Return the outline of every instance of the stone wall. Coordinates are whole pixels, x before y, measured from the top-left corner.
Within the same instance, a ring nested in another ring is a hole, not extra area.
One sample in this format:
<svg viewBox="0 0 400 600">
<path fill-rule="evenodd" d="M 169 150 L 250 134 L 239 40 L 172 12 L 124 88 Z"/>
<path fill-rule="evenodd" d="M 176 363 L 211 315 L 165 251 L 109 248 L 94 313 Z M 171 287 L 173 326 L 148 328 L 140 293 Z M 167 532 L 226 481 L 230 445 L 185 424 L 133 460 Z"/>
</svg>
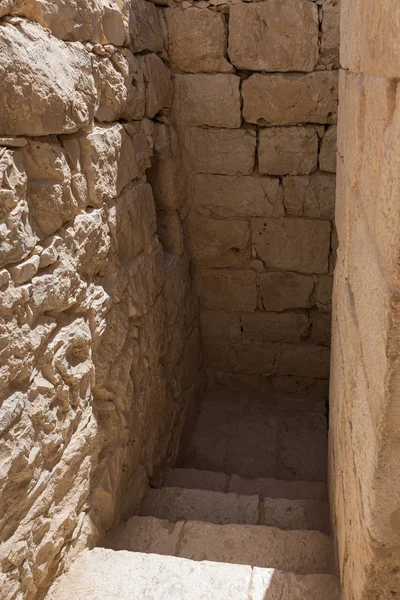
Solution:
<svg viewBox="0 0 400 600">
<path fill-rule="evenodd" d="M 341 74 L 340 87 L 338 179 L 336 216 L 339 244 L 337 264 L 335 272 L 330 407 L 330 490 L 332 521 L 335 534 L 344 600 L 400 598 L 400 473 L 400 271 L 399 267 L 400 231 L 400 5 L 394 0 L 342 0 Z"/>
<path fill-rule="evenodd" d="M 329 373 L 331 292 L 335 245 L 334 218 L 338 48 L 339 42 L 339 0 L 316 2 L 305 0 L 265 0 L 261 2 L 214 0 L 186 1 L 165 9 L 169 58 L 174 74 L 174 113 L 184 149 L 191 203 L 185 222 L 201 306 L 201 325 L 206 361 L 211 372 L 218 381 L 234 386 L 262 388 L 271 383 L 274 387 L 294 391 L 305 390 L 316 384 L 326 391 Z"/>
<path fill-rule="evenodd" d="M 132 0 L 128 3 L 97 0 L 8 0 L 0 3 L 0 349 L 0 551 L 2 600 L 41 599 L 52 579 L 76 552 L 97 542 L 118 517 L 133 512 L 149 480 L 174 460 L 186 415 L 200 393 L 202 384 L 200 338 L 180 215 L 186 200 L 177 135 L 168 115 L 172 97 L 172 84 L 164 47 L 165 27 L 161 10 L 146 0 Z"/>
</svg>

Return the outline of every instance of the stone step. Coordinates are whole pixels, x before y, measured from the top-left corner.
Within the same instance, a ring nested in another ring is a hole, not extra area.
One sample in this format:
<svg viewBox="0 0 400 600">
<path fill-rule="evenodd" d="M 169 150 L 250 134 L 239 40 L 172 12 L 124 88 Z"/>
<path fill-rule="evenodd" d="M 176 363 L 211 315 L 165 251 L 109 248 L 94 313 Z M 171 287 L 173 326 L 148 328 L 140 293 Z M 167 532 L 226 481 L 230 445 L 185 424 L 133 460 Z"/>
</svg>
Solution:
<svg viewBox="0 0 400 600">
<path fill-rule="evenodd" d="M 204 560 L 279 569 L 300 574 L 332 574 L 331 553 L 331 546 L 329 537 L 317 531 L 289 531 L 266 526 L 237 524 L 219 525 L 202 521 L 194 521 L 173 523 L 152 517 L 135 516 L 119 527 L 108 540 L 108 546 L 117 550 L 126 550 L 175 556 L 200 561 Z"/>
<path fill-rule="evenodd" d="M 329 517 L 328 502 L 319 500 L 309 499 L 292 500 L 276 498 L 261 499 L 258 495 L 244 495 L 228 492 L 169 487 L 158 489 L 150 489 L 142 504 L 140 512 L 141 516 L 151 516 L 168 520 L 172 522 L 193 520 L 222 524 L 234 523 L 239 524 L 267 525 L 284 529 L 312 529 L 329 533 Z"/>
<path fill-rule="evenodd" d="M 117 552 L 100 548 L 81 553 L 67 573 L 61 576 L 55 583 L 47 596 L 47 600 L 223 600 L 326 600 L 339 600 L 339 588 L 337 579 L 331 575 L 299 575 L 272 569 L 252 568 L 248 566 L 209 562 L 198 562 L 176 557 L 128 552 Z"/>
<path fill-rule="evenodd" d="M 327 487 L 326 482 L 313 481 L 282 480 L 271 478 L 266 478 L 246 479 L 234 474 L 230 475 L 212 471 L 183 468 L 170 469 L 165 475 L 163 485 L 167 487 L 176 487 L 231 492 L 247 495 L 259 495 L 265 498 L 310 499 L 318 499 L 323 500 L 327 498 Z"/>
</svg>

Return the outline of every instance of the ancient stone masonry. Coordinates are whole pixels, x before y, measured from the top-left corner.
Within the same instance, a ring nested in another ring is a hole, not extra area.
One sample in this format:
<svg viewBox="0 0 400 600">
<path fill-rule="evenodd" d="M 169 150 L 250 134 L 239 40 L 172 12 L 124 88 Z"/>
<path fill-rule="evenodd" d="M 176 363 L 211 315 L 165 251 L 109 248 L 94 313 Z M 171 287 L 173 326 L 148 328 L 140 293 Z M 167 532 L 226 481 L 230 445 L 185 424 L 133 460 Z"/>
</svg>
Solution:
<svg viewBox="0 0 400 600">
<path fill-rule="evenodd" d="M 133 513 L 147 486 L 147 482 L 174 461 L 185 419 L 202 389 L 202 361 L 195 297 L 192 289 L 180 215 L 187 199 L 177 135 L 169 115 L 173 89 L 165 51 L 165 26 L 161 9 L 146 0 L 123 2 L 95 0 L 4 0 L 0 2 L 0 442 L 0 590 L 2 600 L 42 598 L 53 578 L 78 551 L 97 542 L 120 515 Z"/>
<path fill-rule="evenodd" d="M 210 371 L 218 382 L 262 389 L 267 385 L 290 391 L 303 391 L 312 387 L 326 391 L 329 368 L 331 293 L 336 244 L 334 212 L 336 157 L 336 120 L 338 93 L 339 0 L 316 2 L 305 0 L 265 0 L 258 2 L 215 0 L 193 0 L 170 6 L 164 11 L 168 34 L 168 55 L 173 72 L 174 90 L 173 110 L 184 152 L 191 203 L 185 222 L 201 306 L 201 326 L 206 360 Z"/>
<path fill-rule="evenodd" d="M 397 1 L 342 0 L 342 27 L 338 156 L 338 188 L 336 214 L 339 248 L 335 278 L 330 403 L 330 447 L 329 451 L 331 514 L 338 553 L 344 600 L 400 598 L 400 400 L 399 389 L 400 347 L 400 282 L 399 259 L 400 224 L 400 5 Z"/>
</svg>

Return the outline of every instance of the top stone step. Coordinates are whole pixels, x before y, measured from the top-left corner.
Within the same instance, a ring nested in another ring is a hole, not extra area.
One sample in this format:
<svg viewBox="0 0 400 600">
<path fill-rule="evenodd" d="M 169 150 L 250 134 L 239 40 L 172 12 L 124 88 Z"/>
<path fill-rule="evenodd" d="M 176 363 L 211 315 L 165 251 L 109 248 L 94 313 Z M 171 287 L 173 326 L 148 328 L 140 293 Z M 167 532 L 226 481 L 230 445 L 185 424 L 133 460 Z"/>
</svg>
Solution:
<svg viewBox="0 0 400 600">
<path fill-rule="evenodd" d="M 234 475 L 202 470 L 179 468 L 169 470 L 164 477 L 163 487 L 175 487 L 231 492 L 244 495 L 258 495 L 265 498 L 281 498 L 293 500 L 300 499 L 316 499 L 323 500 L 327 499 L 327 487 L 325 482 L 281 480 L 270 478 L 247 479 Z"/>
</svg>

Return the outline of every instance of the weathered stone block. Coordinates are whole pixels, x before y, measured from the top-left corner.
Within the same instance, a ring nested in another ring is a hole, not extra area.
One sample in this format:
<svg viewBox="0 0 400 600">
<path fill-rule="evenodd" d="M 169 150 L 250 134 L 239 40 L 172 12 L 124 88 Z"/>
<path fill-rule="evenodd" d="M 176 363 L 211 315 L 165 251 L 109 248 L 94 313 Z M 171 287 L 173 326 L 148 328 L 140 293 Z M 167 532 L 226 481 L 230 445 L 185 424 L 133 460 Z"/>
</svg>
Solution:
<svg viewBox="0 0 400 600">
<path fill-rule="evenodd" d="M 330 351 L 327 347 L 316 345 L 300 344 L 285 344 L 278 346 L 275 353 L 276 363 L 279 375 L 290 375 L 324 379 L 329 378 L 330 360 Z"/>
<path fill-rule="evenodd" d="M 153 3 L 145 0 L 130 0 L 127 4 L 127 10 L 129 22 L 129 47 L 132 52 L 136 53 L 144 51 L 148 51 L 157 53 L 162 51 L 164 47 L 164 40 L 160 16 L 159 12 Z"/>
<path fill-rule="evenodd" d="M 320 64 L 338 69 L 340 65 L 339 62 L 340 30 L 340 0 L 326 0 L 321 7 L 322 15 L 322 24 L 321 28 L 322 32 L 320 54 L 319 62 Z"/>
<path fill-rule="evenodd" d="M 176 211 L 170 212 L 160 212 L 157 213 L 157 233 L 161 244 L 164 250 L 174 252 L 180 255 L 184 253 L 185 245 L 184 234 L 182 224 Z"/>
<path fill-rule="evenodd" d="M 310 327 L 308 316 L 303 313 L 292 313 L 288 312 L 278 313 L 272 313 L 256 312 L 251 314 L 240 314 L 240 323 L 243 337 L 243 341 L 258 342 L 300 342 L 302 338 L 306 337 L 309 331 Z"/>
<path fill-rule="evenodd" d="M 82 44 L 76 42 L 67 44 L 51 36 L 40 25 L 23 21 L 15 25 L 3 22 L 0 26 L 0 79 L 2 83 L 2 92 L 0 100 L 0 134 L 33 135 L 41 136 L 51 134 L 71 133 L 90 123 L 93 118 L 96 107 L 97 98 L 92 71 L 92 63 L 89 55 Z"/>
<path fill-rule="evenodd" d="M 321 171 L 332 173 L 336 173 L 336 165 L 337 143 L 337 126 L 330 126 L 326 131 L 322 139 L 321 147 L 319 155 L 319 167 Z"/>
<path fill-rule="evenodd" d="M 250 227 L 248 221 L 226 221 L 192 216 L 189 221 L 188 228 L 188 235 L 192 258 L 195 263 L 202 266 L 213 267 L 234 267 L 243 266 L 251 257 L 250 234 Z"/>
<path fill-rule="evenodd" d="M 202 306 L 214 310 L 238 311 L 253 312 L 257 306 L 256 274 L 252 270 L 237 269 L 239 270 L 208 269 L 200 271 L 196 274 L 196 283 L 200 299 Z"/>
<path fill-rule="evenodd" d="M 334 175 L 319 173 L 315 173 L 309 176 L 287 177 L 283 178 L 284 196 L 284 202 L 287 214 L 295 216 L 302 216 L 334 220 L 335 210 L 335 192 L 336 184 Z"/>
<path fill-rule="evenodd" d="M 256 136 L 255 131 L 243 130 L 187 128 L 185 132 L 185 149 L 187 150 L 190 168 L 194 171 L 199 172 L 233 175 L 248 175 L 253 171 L 255 156 Z"/>
<path fill-rule="evenodd" d="M 258 155 L 260 173 L 274 175 L 285 175 L 290 174 L 295 175 L 308 174 L 317 169 L 318 143 L 318 137 L 315 128 L 311 126 L 304 127 L 274 127 L 261 129 L 259 136 Z"/>
<path fill-rule="evenodd" d="M 225 58 L 227 41 L 226 36 L 226 28 L 224 16 L 220 13 L 193 7 L 183 10 L 179 7 L 169 8 L 165 11 L 169 42 L 168 51 L 171 65 L 181 71 L 194 73 L 214 71 L 219 72 L 232 72 L 233 68 Z"/>
<path fill-rule="evenodd" d="M 239 90 L 240 78 L 234 75 L 226 74 L 194 74 L 182 75 L 176 74 L 174 78 L 174 112 L 177 123 L 181 125 L 238 128 L 241 124 L 241 99 Z"/>
<path fill-rule="evenodd" d="M 284 218 L 280 219 L 252 219 L 252 238 L 253 244 L 261 259 L 265 262 L 266 266 L 278 269 L 291 270 L 306 273 L 327 273 L 329 266 L 331 224 L 327 221 Z"/>
<path fill-rule="evenodd" d="M 209 345 L 205 344 L 204 348 L 205 360 L 215 370 L 220 370 L 235 374 L 246 374 L 250 375 L 255 374 L 271 375 L 275 373 L 274 358 L 274 345 L 266 343 L 261 345 L 251 344 L 232 344 L 226 345 L 214 343 Z"/>
<path fill-rule="evenodd" d="M 205 215 L 211 215 L 221 217 L 248 217 L 265 216 L 280 217 L 284 215 L 282 187 L 278 178 L 250 176 L 239 177 L 218 175 L 196 174 L 194 180 L 194 196 L 193 205 L 198 212 Z"/>
<path fill-rule="evenodd" d="M 325 275 L 323 276 L 319 276 L 318 281 L 316 285 L 316 303 L 319 309 L 324 311 L 331 312 L 332 303 L 333 275 Z"/>
<path fill-rule="evenodd" d="M 326 346 L 330 346 L 331 340 L 331 324 L 332 318 L 331 314 L 322 312 L 318 310 L 313 310 L 311 313 L 311 341 L 312 343 Z"/>
<path fill-rule="evenodd" d="M 170 70 L 156 54 L 149 54 L 139 57 L 140 66 L 143 72 L 146 90 L 145 95 L 146 99 L 145 110 L 146 117 L 151 119 L 158 113 L 165 109 L 169 109 L 172 103 L 173 89 Z"/>
<path fill-rule="evenodd" d="M 311 297 L 314 287 L 313 277 L 309 276 L 301 275 L 294 273 L 289 273 L 269 272 L 260 275 L 260 286 L 264 310 L 271 311 L 283 311 L 287 309 L 310 308 L 312 304 L 312 299 Z"/>
<path fill-rule="evenodd" d="M 239 3 L 231 6 L 229 22 L 229 56 L 232 63 L 239 69 L 266 71 L 313 71 L 318 58 L 318 11 L 314 3 L 297 0 L 281 1 L 266 0 L 258 3 Z"/>
<path fill-rule="evenodd" d="M 337 71 L 318 71 L 307 74 L 277 74 L 269 75 L 255 74 L 244 81 L 242 86 L 243 102 L 243 117 L 248 122 L 263 125 L 292 125 L 300 123 L 316 123 L 323 124 L 336 122 L 338 96 Z"/>
<path fill-rule="evenodd" d="M 235 342 L 241 342 L 241 334 L 239 314 L 233 313 L 228 313 L 220 311 L 212 311 L 203 309 L 200 313 L 200 321 L 203 340 L 209 340 L 213 339 L 218 340 L 223 340 Z"/>
</svg>

